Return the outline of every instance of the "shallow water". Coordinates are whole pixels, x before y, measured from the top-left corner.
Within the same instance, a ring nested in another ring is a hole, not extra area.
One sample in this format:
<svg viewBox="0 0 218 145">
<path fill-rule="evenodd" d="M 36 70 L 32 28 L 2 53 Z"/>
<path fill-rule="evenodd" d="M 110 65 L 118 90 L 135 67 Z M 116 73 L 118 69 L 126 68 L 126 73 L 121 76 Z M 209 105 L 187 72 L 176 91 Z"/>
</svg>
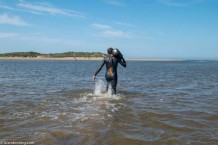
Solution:
<svg viewBox="0 0 218 145">
<path fill-rule="evenodd" d="M 98 144 L 111 145 L 154 144 L 158 145 L 167 144 L 182 144 L 192 145 L 211 144 L 218 144 L 218 62 L 210 61 L 201 62 L 193 61 L 169 62 L 127 62 L 128 68 L 118 67 L 119 77 L 117 89 L 118 95 L 111 95 L 107 93 L 103 93 L 105 88 L 104 75 L 105 69 L 103 69 L 97 77 L 97 82 L 95 83 L 91 80 L 93 74 L 100 63 L 99 61 L 24 61 L 0 60 L 0 142 L 5 141 L 20 141 L 33 142 L 36 144 L 57 144 L 94 145 Z"/>
</svg>

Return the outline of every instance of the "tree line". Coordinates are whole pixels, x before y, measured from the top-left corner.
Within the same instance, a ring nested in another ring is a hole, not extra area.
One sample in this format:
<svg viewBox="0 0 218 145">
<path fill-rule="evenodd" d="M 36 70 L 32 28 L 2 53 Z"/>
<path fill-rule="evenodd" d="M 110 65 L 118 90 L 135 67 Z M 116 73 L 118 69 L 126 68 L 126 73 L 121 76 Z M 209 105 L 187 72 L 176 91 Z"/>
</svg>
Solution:
<svg viewBox="0 0 218 145">
<path fill-rule="evenodd" d="M 4 53 L 0 53 L 0 57 L 36 57 L 40 56 L 45 57 L 57 58 L 70 57 L 104 57 L 106 54 L 99 52 L 72 52 L 56 53 L 52 53 L 44 54 L 36 52 L 31 51 L 29 52 L 18 52 Z"/>
</svg>

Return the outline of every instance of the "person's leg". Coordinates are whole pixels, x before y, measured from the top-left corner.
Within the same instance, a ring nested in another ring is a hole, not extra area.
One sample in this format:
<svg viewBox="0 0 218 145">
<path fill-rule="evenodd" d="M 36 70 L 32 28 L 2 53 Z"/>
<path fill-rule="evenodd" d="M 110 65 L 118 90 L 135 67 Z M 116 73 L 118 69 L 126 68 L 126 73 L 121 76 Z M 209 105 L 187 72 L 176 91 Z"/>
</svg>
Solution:
<svg viewBox="0 0 218 145">
<path fill-rule="evenodd" d="M 107 82 L 106 88 L 106 92 L 108 92 L 109 86 L 111 83 L 111 78 L 110 77 L 106 75 L 105 78 Z"/>
<path fill-rule="evenodd" d="M 112 90 L 112 94 L 116 94 L 117 79 L 117 75 L 113 74 L 112 76 L 112 74 L 108 75 L 106 73 L 105 77 L 107 82 L 106 91 L 108 92 L 109 85 L 110 85 Z"/>
<path fill-rule="evenodd" d="M 107 93 L 108 91 L 108 90 L 110 82 L 108 81 L 107 80 L 106 91 Z"/>
<path fill-rule="evenodd" d="M 116 89 L 117 83 L 117 79 L 113 79 L 115 80 L 112 80 L 111 84 L 112 90 L 112 94 L 116 94 Z"/>
</svg>

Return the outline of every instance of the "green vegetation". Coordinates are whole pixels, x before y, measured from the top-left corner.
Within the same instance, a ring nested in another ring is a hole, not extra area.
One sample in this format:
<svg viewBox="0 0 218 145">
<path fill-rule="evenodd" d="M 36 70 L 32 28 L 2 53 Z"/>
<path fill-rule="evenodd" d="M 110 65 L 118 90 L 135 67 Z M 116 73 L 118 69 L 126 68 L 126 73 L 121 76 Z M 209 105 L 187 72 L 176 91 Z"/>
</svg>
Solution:
<svg viewBox="0 0 218 145">
<path fill-rule="evenodd" d="M 0 54 L 0 57 L 36 57 L 42 54 L 35 52 L 11 52 L 13 53 L 8 53 Z"/>
<path fill-rule="evenodd" d="M 103 57 L 106 55 L 100 52 L 72 52 L 56 53 L 43 54 L 36 52 L 13 52 L 11 53 L 6 53 L 0 54 L 0 57 L 35 57 L 39 56 L 44 57 L 56 58 L 73 57 Z"/>
</svg>

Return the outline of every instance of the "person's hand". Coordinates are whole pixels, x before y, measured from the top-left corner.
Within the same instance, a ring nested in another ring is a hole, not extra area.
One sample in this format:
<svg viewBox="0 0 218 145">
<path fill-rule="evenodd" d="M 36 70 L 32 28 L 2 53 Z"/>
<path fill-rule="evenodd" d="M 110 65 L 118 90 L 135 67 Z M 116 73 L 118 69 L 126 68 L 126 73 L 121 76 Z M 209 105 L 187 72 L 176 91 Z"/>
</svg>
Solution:
<svg viewBox="0 0 218 145">
<path fill-rule="evenodd" d="M 97 76 L 93 76 L 93 81 L 95 81 L 96 77 Z"/>
</svg>

